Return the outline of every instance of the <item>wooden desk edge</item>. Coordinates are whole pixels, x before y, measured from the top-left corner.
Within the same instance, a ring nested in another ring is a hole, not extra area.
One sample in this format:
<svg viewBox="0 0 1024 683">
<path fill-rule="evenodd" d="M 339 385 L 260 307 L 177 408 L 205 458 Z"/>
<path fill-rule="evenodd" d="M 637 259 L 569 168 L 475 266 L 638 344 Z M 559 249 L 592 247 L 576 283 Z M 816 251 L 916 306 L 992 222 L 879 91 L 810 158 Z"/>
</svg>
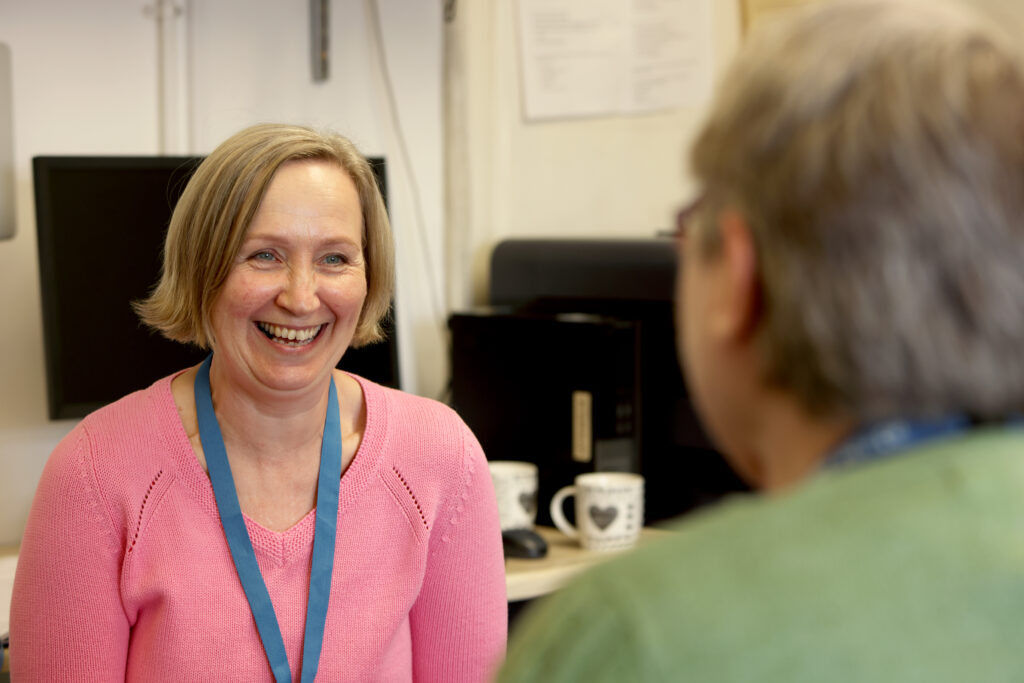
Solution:
<svg viewBox="0 0 1024 683">
<path fill-rule="evenodd" d="M 536 559 L 520 559 L 514 558 L 506 560 L 506 583 L 507 601 L 512 602 L 541 597 L 560 588 L 587 569 L 620 556 L 639 546 L 672 533 L 664 529 L 645 527 L 636 547 L 618 551 L 600 552 L 584 550 L 574 541 L 555 529 L 546 527 L 537 527 L 537 531 L 548 543 L 549 552 L 547 557 Z"/>
</svg>

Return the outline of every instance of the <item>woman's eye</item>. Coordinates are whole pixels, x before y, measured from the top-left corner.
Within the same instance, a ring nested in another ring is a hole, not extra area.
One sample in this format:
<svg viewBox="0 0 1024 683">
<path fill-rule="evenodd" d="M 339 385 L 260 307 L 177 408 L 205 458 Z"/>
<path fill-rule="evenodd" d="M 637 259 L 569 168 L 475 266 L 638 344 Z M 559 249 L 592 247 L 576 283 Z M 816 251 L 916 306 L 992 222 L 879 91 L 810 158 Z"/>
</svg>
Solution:
<svg viewBox="0 0 1024 683">
<path fill-rule="evenodd" d="M 261 251 L 254 254 L 252 258 L 258 261 L 267 261 L 265 262 L 273 261 L 275 257 L 272 252 L 266 251 Z"/>
<path fill-rule="evenodd" d="M 345 256 L 338 254 L 332 254 L 324 257 L 325 264 L 330 265 L 343 265 L 346 261 Z"/>
</svg>

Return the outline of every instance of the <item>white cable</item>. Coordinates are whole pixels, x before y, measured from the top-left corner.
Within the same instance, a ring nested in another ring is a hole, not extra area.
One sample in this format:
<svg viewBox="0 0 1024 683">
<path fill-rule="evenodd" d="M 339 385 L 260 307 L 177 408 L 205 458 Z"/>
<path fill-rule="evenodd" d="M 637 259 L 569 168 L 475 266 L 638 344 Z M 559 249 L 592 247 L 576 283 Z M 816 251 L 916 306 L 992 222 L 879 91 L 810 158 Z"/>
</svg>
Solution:
<svg viewBox="0 0 1024 683">
<path fill-rule="evenodd" d="M 428 286 L 435 322 L 440 321 L 440 332 L 443 340 L 447 332 L 444 309 L 438 289 L 439 281 L 436 275 L 430 248 L 430 241 L 427 236 L 419 186 L 412 164 L 400 118 L 394 88 L 389 69 L 378 5 L 378 0 L 367 0 L 366 4 L 368 8 L 381 75 L 385 88 L 386 98 L 393 131 L 398 145 L 401 161 L 412 196 L 417 232 L 421 243 L 428 282 Z"/>
</svg>

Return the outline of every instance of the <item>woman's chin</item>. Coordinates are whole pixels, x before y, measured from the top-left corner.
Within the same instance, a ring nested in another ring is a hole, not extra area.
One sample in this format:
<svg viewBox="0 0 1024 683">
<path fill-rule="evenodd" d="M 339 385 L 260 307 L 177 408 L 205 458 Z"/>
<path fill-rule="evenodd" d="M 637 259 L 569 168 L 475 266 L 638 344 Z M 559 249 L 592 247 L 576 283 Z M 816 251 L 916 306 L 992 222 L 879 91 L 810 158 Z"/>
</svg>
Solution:
<svg viewBox="0 0 1024 683">
<path fill-rule="evenodd" d="M 297 392 L 307 389 L 315 388 L 323 384 L 330 375 L 336 363 L 331 363 L 329 359 L 319 359 L 315 362 L 306 363 L 256 363 L 250 366 L 250 375 L 255 381 L 259 385 L 275 392 Z"/>
<path fill-rule="evenodd" d="M 331 374 L 333 367 L 320 364 L 316 367 L 288 368 L 278 368 L 260 373 L 258 378 L 262 384 L 270 388 L 282 391 L 294 391 L 312 387 L 323 383 Z"/>
</svg>

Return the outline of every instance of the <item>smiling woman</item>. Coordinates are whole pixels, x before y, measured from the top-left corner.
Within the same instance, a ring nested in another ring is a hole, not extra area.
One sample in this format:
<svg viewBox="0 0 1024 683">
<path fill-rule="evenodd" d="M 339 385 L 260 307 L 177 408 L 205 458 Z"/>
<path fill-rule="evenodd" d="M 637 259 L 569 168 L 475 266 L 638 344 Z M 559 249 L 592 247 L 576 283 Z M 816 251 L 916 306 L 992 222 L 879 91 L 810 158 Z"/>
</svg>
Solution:
<svg viewBox="0 0 1024 683">
<path fill-rule="evenodd" d="M 163 277 L 151 297 L 136 306 L 143 320 L 169 338 L 211 350 L 204 363 L 172 375 L 88 416 L 56 449 L 41 480 L 21 549 L 11 619 L 14 677 L 40 681 L 66 675 L 84 679 L 312 680 L 319 672 L 326 680 L 484 680 L 503 654 L 506 624 L 504 570 L 496 505 L 484 456 L 474 436 L 450 409 L 433 401 L 400 393 L 334 368 L 347 349 L 376 340 L 392 294 L 393 260 L 390 226 L 370 167 L 349 140 L 295 126 L 263 125 L 242 131 L 217 148 L 197 170 L 177 205 L 167 237 Z"/>
<path fill-rule="evenodd" d="M 349 176 L 333 163 L 324 161 L 288 161 L 275 174 L 252 221 L 212 309 L 209 323 L 215 347 L 228 362 L 214 362 L 213 374 L 234 372 L 233 384 L 251 391 L 297 389 L 323 382 L 352 341 L 367 294 L 367 270 L 363 255 L 363 228 L 358 191 Z"/>
</svg>

